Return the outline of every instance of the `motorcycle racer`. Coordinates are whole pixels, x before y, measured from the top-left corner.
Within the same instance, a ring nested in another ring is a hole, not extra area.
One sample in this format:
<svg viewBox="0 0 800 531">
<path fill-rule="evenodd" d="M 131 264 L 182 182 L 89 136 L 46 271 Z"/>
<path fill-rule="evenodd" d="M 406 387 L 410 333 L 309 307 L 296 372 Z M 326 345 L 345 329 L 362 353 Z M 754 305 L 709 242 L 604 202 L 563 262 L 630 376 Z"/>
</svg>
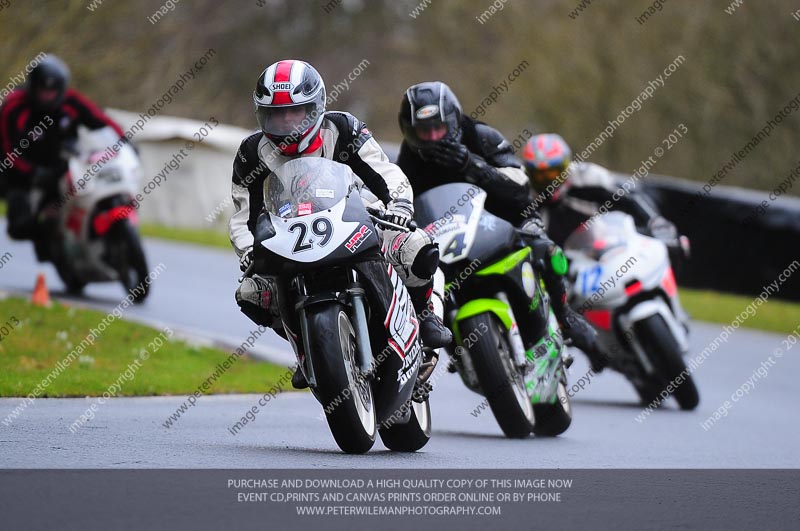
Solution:
<svg viewBox="0 0 800 531">
<path fill-rule="evenodd" d="M 450 88 L 442 82 L 424 82 L 410 87 L 403 97 L 399 114 L 399 122 L 403 137 L 397 164 L 407 175 L 415 193 L 419 194 L 442 184 L 465 181 L 479 186 L 487 192 L 486 209 L 493 214 L 519 227 L 533 250 L 552 300 L 554 312 L 566 336 L 572 339 L 575 345 L 586 353 L 595 369 L 602 370 L 604 357 L 598 348 L 595 331 L 581 316 L 567 305 L 566 283 L 563 277 L 567 270 L 563 251 L 547 237 L 542 222 L 535 214 L 522 216 L 530 210 L 530 191 L 527 177 L 510 144 L 499 131 L 462 113 L 460 103 Z"/>
<path fill-rule="evenodd" d="M 620 210 L 632 216 L 640 232 L 657 238 L 667 245 L 673 265 L 678 267 L 688 256 L 688 239 L 679 236 L 675 225 L 666 219 L 641 195 L 618 186 L 608 170 L 596 164 L 584 162 L 571 162 L 572 151 L 562 137 L 556 134 L 539 134 L 530 138 L 523 151 L 523 161 L 532 186 L 537 193 L 547 196 L 539 209 L 548 231 L 554 241 L 561 245 L 580 225 L 591 223 L 591 219 L 605 206 L 613 210 Z"/>
<path fill-rule="evenodd" d="M 263 183 L 272 170 L 293 158 L 302 157 L 324 157 L 349 166 L 358 178 L 362 199 L 366 205 L 385 207 L 384 220 L 407 228 L 413 217 L 413 194 L 405 174 L 390 161 L 365 124 L 349 113 L 336 111 L 326 111 L 326 94 L 324 82 L 316 69 L 306 62 L 297 60 L 281 60 L 267 67 L 258 78 L 253 95 L 256 117 L 261 130 L 243 140 L 233 163 L 232 194 L 235 211 L 229 224 L 231 242 L 240 260 L 241 270 L 246 271 L 253 260 L 254 228 L 263 203 Z M 431 310 L 432 277 L 438 265 L 439 255 L 438 248 L 422 230 L 404 231 L 382 230 L 382 236 L 387 259 L 398 272 L 408 289 L 418 315 L 422 342 L 432 350 L 451 343 L 452 334 Z M 282 334 L 277 313 L 274 281 L 255 275 L 244 279 L 234 295 L 241 311 L 257 324 L 272 327 Z M 302 388 L 309 386 L 298 369 L 292 379 L 293 387 Z"/>
<path fill-rule="evenodd" d="M 11 92 L 0 108 L 0 149 L 3 159 L 0 173 L 7 188 L 8 214 L 8 233 L 11 238 L 19 240 L 34 239 L 38 261 L 47 260 L 48 246 L 44 244 L 53 227 L 39 225 L 35 209 L 52 204 L 58 193 L 58 182 L 68 167 L 63 151 L 77 140 L 78 126 L 84 126 L 92 130 L 109 127 L 124 141 L 125 137 L 121 128 L 95 105 L 75 89 L 69 87 L 70 73 L 66 64 L 55 55 L 46 55 L 28 74 L 25 85 Z M 30 192 L 33 187 L 41 189 L 45 196 L 39 205 L 32 205 Z"/>
</svg>

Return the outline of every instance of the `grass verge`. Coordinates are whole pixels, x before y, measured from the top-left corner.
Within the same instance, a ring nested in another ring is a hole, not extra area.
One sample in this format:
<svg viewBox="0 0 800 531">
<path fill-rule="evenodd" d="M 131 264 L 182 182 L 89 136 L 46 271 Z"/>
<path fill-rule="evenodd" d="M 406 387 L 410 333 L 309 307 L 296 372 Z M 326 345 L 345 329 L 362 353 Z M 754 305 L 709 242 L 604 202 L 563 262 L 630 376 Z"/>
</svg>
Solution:
<svg viewBox="0 0 800 531">
<path fill-rule="evenodd" d="M 753 301 L 754 297 L 729 294 L 711 291 L 680 288 L 679 294 L 682 304 L 692 318 L 703 321 L 728 325 Z M 764 304 L 757 308 L 755 315 L 749 317 L 742 326 L 769 331 L 788 334 L 796 330 L 800 319 L 800 304 L 771 299 Z"/>
<path fill-rule="evenodd" d="M 142 325 L 114 319 L 92 344 L 69 361 L 67 357 L 107 315 L 103 312 L 73 308 L 54 303 L 50 308 L 32 306 L 28 301 L 16 298 L 0 299 L 0 397 L 26 396 L 62 363 L 63 370 L 51 379 L 41 396 L 54 397 L 100 396 L 115 382 L 121 383 L 117 396 L 187 395 L 196 391 L 231 354 L 215 348 L 193 346 L 174 337 L 163 340 L 171 334 Z M 229 368 L 214 381 L 205 394 L 234 393 L 264 393 L 286 373 L 286 368 L 249 359 L 233 357 Z M 150 355 L 145 359 L 139 359 L 144 348 Z M 156 337 L 161 337 L 164 345 L 157 347 Z"/>
<path fill-rule="evenodd" d="M 168 227 L 152 224 L 144 224 L 140 225 L 140 232 L 144 236 L 209 246 L 233 251 L 228 234 L 223 232 L 211 230 Z"/>
</svg>

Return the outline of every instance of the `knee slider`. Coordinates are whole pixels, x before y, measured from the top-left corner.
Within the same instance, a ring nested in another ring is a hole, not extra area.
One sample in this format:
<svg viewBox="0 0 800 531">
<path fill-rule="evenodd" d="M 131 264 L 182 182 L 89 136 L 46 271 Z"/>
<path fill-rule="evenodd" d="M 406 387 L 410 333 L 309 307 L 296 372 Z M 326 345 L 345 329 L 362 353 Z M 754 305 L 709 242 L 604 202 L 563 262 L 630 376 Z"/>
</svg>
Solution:
<svg viewBox="0 0 800 531">
<path fill-rule="evenodd" d="M 417 277 L 423 279 L 430 279 L 434 274 L 439 264 L 439 252 L 438 245 L 433 243 L 428 243 L 421 248 L 417 254 L 412 264 L 411 269 L 412 274 Z"/>
</svg>

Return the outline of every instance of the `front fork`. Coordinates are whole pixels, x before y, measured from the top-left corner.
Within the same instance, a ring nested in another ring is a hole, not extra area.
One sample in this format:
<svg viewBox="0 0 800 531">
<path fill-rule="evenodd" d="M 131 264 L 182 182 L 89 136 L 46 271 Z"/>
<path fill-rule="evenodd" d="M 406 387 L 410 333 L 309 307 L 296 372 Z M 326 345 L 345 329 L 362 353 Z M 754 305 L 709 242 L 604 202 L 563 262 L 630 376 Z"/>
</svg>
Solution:
<svg viewBox="0 0 800 531">
<path fill-rule="evenodd" d="M 358 273 L 351 268 L 348 272 L 349 285 L 347 289 L 348 302 L 351 310 L 350 317 L 356 337 L 356 353 L 358 367 L 362 374 L 369 375 L 373 370 L 371 349 L 366 312 L 365 291 L 358 281 Z M 316 379 L 311 361 L 310 332 L 307 320 L 306 307 L 309 300 L 304 275 L 298 275 L 294 280 L 294 284 L 297 291 L 298 301 L 295 308 L 298 318 L 302 343 L 303 358 L 301 362 L 304 368 L 304 373 L 310 386 L 316 386 Z M 331 297 L 326 297 L 331 301 Z"/>
<path fill-rule="evenodd" d="M 294 278 L 294 281 L 297 292 L 299 301 L 296 306 L 300 329 L 300 334 L 302 345 L 303 359 L 300 360 L 304 367 L 304 372 L 307 381 L 312 389 L 316 388 L 317 383 L 311 358 L 310 339 L 305 306 L 307 295 L 307 291 L 304 278 L 301 274 Z"/>
<path fill-rule="evenodd" d="M 507 308 L 507 312 L 510 319 L 511 325 L 508 331 L 508 335 L 509 343 L 514 361 L 516 366 L 521 369 L 527 365 L 528 361 L 526 357 L 526 350 L 520 332 L 518 322 L 512 308 L 512 306 L 505 292 L 499 292 L 494 296 L 499 300 L 504 303 Z"/>
<path fill-rule="evenodd" d="M 360 285 L 357 271 L 353 269 L 349 270 L 350 280 L 350 284 L 347 291 L 352 312 L 351 318 L 356 336 L 356 349 L 359 368 L 363 374 L 370 374 L 372 370 L 372 352 L 369 335 L 365 298 L 366 294 L 364 288 Z"/>
</svg>

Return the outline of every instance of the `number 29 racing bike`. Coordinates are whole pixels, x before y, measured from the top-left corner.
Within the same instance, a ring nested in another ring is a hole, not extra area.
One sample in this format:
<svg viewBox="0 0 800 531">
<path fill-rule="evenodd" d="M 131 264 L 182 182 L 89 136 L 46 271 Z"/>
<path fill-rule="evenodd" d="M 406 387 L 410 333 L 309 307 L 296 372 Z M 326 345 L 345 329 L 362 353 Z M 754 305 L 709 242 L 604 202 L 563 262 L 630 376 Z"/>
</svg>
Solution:
<svg viewBox="0 0 800 531">
<path fill-rule="evenodd" d="M 371 449 L 378 434 L 387 448 L 398 451 L 417 451 L 428 442 L 431 432 L 431 414 L 427 395 L 413 395 L 422 360 L 422 348 L 417 317 L 409 294 L 398 274 L 384 258 L 378 236 L 378 227 L 407 230 L 370 213 L 362 202 L 356 177 L 349 167 L 323 158 L 309 157 L 289 161 L 272 172 L 264 182 L 264 209 L 256 224 L 253 266 L 245 273 L 273 277 L 277 285 L 277 301 L 284 334 L 291 344 L 312 393 L 321 404 L 331 432 L 338 446 L 347 453 L 363 453 Z"/>
</svg>

